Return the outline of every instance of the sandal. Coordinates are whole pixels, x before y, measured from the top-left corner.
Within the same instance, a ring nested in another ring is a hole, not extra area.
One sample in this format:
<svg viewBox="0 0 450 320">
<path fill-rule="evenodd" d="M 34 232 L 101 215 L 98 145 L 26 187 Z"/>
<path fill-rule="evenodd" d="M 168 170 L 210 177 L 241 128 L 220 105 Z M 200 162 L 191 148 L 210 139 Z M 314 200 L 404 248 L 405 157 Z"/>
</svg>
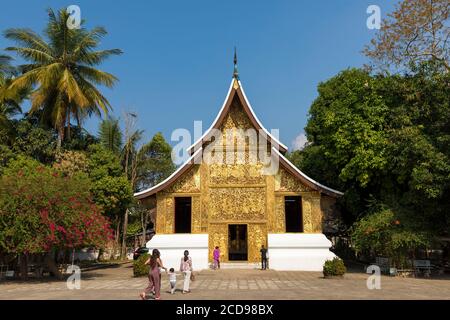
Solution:
<svg viewBox="0 0 450 320">
<path fill-rule="evenodd" d="M 145 293 L 140 293 L 139 295 L 143 301 L 144 299 L 145 301 L 146 296 L 145 298 Z"/>
</svg>

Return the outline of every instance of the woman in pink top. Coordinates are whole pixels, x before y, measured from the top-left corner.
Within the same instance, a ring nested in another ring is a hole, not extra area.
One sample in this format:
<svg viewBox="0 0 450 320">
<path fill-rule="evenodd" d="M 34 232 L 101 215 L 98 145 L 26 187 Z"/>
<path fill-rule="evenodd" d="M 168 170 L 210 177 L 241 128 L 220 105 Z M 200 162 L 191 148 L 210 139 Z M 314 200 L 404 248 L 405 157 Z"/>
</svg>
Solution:
<svg viewBox="0 0 450 320">
<path fill-rule="evenodd" d="M 189 255 L 189 251 L 185 249 L 183 258 L 181 258 L 180 269 L 180 270 L 184 275 L 184 280 L 183 293 L 189 293 L 190 291 L 189 287 L 190 285 L 191 275 L 193 270 L 191 257 Z"/>
<path fill-rule="evenodd" d="M 216 246 L 213 252 L 213 259 L 214 263 L 213 268 L 216 269 L 220 269 L 220 251 L 218 246 Z"/>
</svg>

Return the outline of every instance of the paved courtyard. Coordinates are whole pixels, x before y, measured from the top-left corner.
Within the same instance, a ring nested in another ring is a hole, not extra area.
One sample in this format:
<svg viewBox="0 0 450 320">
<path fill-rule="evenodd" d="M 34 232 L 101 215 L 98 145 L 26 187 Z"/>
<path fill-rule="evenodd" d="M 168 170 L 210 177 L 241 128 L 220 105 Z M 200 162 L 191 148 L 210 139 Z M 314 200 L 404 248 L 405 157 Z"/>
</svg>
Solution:
<svg viewBox="0 0 450 320">
<path fill-rule="evenodd" d="M 381 290 L 368 290 L 366 285 L 367 275 L 363 273 L 347 273 L 343 279 L 323 279 L 321 272 L 287 272 L 227 269 L 228 270 L 204 270 L 196 274 L 196 281 L 191 283 L 192 294 L 183 294 L 178 290 L 174 296 L 168 293 L 169 286 L 167 276 L 163 273 L 162 292 L 161 299 L 215 299 L 234 300 L 257 299 L 403 299 L 450 299 L 450 276 L 442 277 L 437 279 L 386 277 L 381 277 Z M 147 285 L 147 278 L 133 278 L 131 263 L 100 269 L 82 272 L 81 288 L 77 290 L 68 290 L 65 281 L 51 281 L 43 282 L 33 281 L 25 283 L 0 280 L 0 299 L 139 299 L 138 294 Z M 182 280 L 177 283 L 177 289 L 182 289 Z"/>
</svg>

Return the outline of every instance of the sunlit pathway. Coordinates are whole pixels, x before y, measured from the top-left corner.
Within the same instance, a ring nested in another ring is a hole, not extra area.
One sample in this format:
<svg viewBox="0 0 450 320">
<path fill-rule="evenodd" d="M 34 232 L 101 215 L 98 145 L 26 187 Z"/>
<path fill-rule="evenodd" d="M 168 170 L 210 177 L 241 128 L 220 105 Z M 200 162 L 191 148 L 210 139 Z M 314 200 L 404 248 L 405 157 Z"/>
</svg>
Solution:
<svg viewBox="0 0 450 320">
<path fill-rule="evenodd" d="M 223 299 L 228 300 L 263 299 L 450 299 L 450 277 L 435 279 L 394 278 L 382 276 L 381 290 L 368 290 L 366 285 L 367 275 L 363 273 L 347 273 L 343 279 L 323 279 L 321 272 L 286 272 L 251 270 L 240 270 L 231 269 L 218 271 L 208 270 L 197 273 L 196 280 L 191 283 L 192 294 L 183 294 L 178 290 L 174 296 L 168 293 L 169 286 L 167 277 L 163 273 L 162 290 L 162 299 Z M 89 271 L 82 273 L 81 290 L 68 290 L 65 282 L 31 282 L 27 283 L 15 282 L 0 282 L 0 299 L 139 299 L 138 294 L 147 284 L 147 278 L 133 278 L 131 264 L 114 267 Z M 182 289 L 182 280 L 177 283 L 177 289 Z"/>
</svg>

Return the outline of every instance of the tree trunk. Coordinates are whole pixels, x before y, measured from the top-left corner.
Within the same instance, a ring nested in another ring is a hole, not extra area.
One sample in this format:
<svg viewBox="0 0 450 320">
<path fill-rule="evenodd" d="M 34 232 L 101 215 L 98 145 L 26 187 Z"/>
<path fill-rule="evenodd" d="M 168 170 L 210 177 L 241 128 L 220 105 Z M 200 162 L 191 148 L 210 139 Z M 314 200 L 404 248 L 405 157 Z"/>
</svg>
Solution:
<svg viewBox="0 0 450 320">
<path fill-rule="evenodd" d="M 28 278 L 28 256 L 25 254 L 21 254 L 20 257 L 20 276 L 22 280 L 27 280 Z"/>
<path fill-rule="evenodd" d="M 113 254 L 113 259 L 115 259 L 117 250 L 118 250 L 120 241 L 120 221 L 121 221 L 119 217 L 117 217 L 116 220 L 116 229 L 115 234 L 116 238 L 115 238 Z"/>
<path fill-rule="evenodd" d="M 51 274 L 52 273 L 58 280 L 62 280 L 63 279 L 63 275 L 59 270 L 55 262 L 54 255 L 53 257 L 53 252 L 51 252 L 46 255 L 44 260 Z"/>
<path fill-rule="evenodd" d="M 146 244 L 146 235 L 148 220 L 148 212 L 147 210 L 143 210 L 142 228 L 143 231 L 141 241 L 141 246 L 145 246 Z"/>
<path fill-rule="evenodd" d="M 70 112 L 68 113 L 67 128 L 67 139 L 70 140 L 71 138 L 71 132 L 70 117 Z"/>
<path fill-rule="evenodd" d="M 125 211 L 123 227 L 122 242 L 121 253 L 121 257 L 122 259 L 126 258 L 126 239 L 128 220 L 128 209 L 125 210 Z"/>
<path fill-rule="evenodd" d="M 57 145 L 57 150 L 60 150 L 62 145 L 62 142 L 64 138 L 64 125 L 60 125 L 58 128 L 58 132 Z"/>
</svg>

